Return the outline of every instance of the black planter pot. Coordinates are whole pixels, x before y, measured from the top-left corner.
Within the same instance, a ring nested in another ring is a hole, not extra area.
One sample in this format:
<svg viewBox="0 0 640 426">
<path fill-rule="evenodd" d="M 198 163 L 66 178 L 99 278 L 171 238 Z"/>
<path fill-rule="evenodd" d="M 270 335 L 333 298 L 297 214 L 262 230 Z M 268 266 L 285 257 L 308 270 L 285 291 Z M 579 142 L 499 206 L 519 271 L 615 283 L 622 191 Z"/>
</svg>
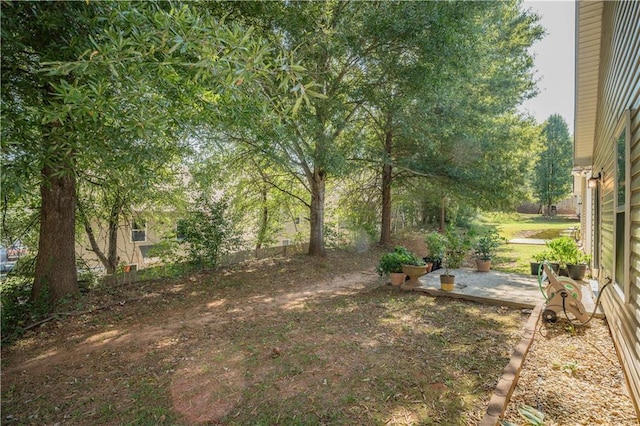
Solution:
<svg viewBox="0 0 640 426">
<path fill-rule="evenodd" d="M 586 269 L 587 265 L 585 264 L 572 265 L 568 264 L 567 267 L 567 271 L 570 278 L 576 280 L 583 280 L 586 274 Z"/>
<path fill-rule="evenodd" d="M 540 267 L 540 263 L 534 262 L 530 262 L 531 272 L 532 275 L 538 275 L 538 268 Z M 552 269 L 556 274 L 557 275 L 561 275 L 560 268 L 558 263 L 551 263 L 550 265 Z"/>
<path fill-rule="evenodd" d="M 426 263 L 431 262 L 433 265 L 431 271 L 431 272 L 441 268 L 442 267 L 441 262 L 441 260 L 436 260 L 432 258 L 428 257 L 423 257 L 423 259 Z"/>
<path fill-rule="evenodd" d="M 541 264 L 537 262 L 530 262 L 530 267 L 531 275 L 537 276 L 539 271 L 540 266 Z"/>
</svg>

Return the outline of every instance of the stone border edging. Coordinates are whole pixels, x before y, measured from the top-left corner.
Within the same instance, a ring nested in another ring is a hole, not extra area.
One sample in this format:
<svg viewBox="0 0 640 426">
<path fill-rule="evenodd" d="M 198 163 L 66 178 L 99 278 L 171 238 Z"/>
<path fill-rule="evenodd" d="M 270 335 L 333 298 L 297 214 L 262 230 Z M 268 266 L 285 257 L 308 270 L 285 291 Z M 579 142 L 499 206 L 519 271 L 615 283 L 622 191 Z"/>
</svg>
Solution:
<svg viewBox="0 0 640 426">
<path fill-rule="evenodd" d="M 509 362 L 503 371 L 503 373 L 491 397 L 486 413 L 479 424 L 479 426 L 496 426 L 504 414 L 511 397 L 514 391 L 527 354 L 533 341 L 535 332 L 545 303 L 539 303 L 534 308 L 525 326 L 524 332 L 520 341 L 516 346 L 512 354 Z"/>
</svg>

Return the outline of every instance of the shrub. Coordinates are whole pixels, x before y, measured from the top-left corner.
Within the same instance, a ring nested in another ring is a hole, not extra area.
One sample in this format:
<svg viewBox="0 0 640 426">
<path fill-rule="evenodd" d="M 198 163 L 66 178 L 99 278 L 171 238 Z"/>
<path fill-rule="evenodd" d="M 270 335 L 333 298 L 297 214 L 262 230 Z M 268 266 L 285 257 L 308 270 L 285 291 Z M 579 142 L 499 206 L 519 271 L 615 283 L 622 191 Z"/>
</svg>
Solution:
<svg viewBox="0 0 640 426">
<path fill-rule="evenodd" d="M 232 221 L 227 217 L 228 203 L 224 198 L 218 199 L 205 192 L 197 198 L 193 206 L 188 212 L 187 217 L 182 221 L 183 243 L 187 245 L 188 257 L 189 261 L 199 266 L 210 267 L 216 267 L 222 255 L 240 247 L 240 240 L 238 232 L 233 225 Z"/>
<path fill-rule="evenodd" d="M 29 254 L 18 259 L 14 268 L 0 284 L 0 302 L 1 306 L 0 317 L 2 332 L 2 342 L 8 342 L 20 336 L 23 332 L 23 327 L 28 323 L 40 319 L 49 314 L 51 303 L 51 298 L 45 285 L 43 289 L 43 296 L 36 306 L 30 300 L 35 270 L 35 254 Z"/>
</svg>

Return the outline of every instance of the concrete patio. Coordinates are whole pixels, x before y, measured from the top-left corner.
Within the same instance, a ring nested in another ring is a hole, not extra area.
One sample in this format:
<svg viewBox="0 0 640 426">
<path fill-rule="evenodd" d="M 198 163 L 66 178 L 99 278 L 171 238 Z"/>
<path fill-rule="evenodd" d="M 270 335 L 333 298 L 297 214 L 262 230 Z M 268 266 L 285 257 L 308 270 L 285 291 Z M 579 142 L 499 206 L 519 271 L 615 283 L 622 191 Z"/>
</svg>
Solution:
<svg viewBox="0 0 640 426">
<path fill-rule="evenodd" d="M 448 297 L 469 300 L 481 303 L 525 309 L 532 309 L 538 304 L 545 301 L 540 290 L 536 276 L 497 271 L 481 272 L 466 268 L 452 271 L 455 276 L 455 287 L 453 291 L 441 291 L 439 276 L 444 273 L 444 269 L 440 269 L 420 277 L 420 285 L 416 287 L 409 287 L 403 286 L 404 289 L 422 292 L 438 297 Z M 582 301 L 589 316 L 593 312 L 595 298 L 591 285 L 596 284 L 585 281 L 578 281 L 582 292 Z M 599 307 L 596 318 L 602 318 L 603 314 Z"/>
</svg>

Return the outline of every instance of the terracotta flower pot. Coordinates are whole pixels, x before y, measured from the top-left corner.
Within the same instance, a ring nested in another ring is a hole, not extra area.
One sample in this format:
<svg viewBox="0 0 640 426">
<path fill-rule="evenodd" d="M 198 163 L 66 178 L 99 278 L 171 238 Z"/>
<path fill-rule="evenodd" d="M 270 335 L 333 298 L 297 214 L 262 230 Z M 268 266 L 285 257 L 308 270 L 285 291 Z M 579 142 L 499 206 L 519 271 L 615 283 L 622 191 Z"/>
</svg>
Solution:
<svg viewBox="0 0 640 426">
<path fill-rule="evenodd" d="M 411 278 L 405 282 L 404 287 L 416 287 L 420 285 L 418 278 L 426 274 L 427 272 L 427 266 L 425 265 L 420 266 L 410 265 L 403 265 L 402 268 L 404 273 Z"/>
<path fill-rule="evenodd" d="M 395 286 L 399 286 L 403 284 L 405 280 L 405 274 L 403 273 L 390 273 L 390 280 L 392 285 Z"/>
<path fill-rule="evenodd" d="M 486 260 L 476 259 L 476 264 L 478 273 L 479 272 L 486 272 L 490 271 L 491 265 L 491 260 Z"/>
</svg>

